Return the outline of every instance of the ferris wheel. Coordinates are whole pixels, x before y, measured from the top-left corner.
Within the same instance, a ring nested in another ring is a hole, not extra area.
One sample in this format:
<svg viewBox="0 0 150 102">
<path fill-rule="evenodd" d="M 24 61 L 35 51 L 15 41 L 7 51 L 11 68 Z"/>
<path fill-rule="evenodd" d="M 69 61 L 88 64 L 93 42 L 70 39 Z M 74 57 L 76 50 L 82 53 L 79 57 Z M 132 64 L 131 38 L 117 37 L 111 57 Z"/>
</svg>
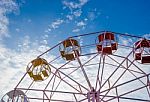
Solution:
<svg viewBox="0 0 150 102">
<path fill-rule="evenodd" d="M 1 102 L 150 102 L 150 40 L 142 37 L 114 32 L 108 31 L 102 31 L 98 32 L 90 33 L 70 37 L 61 42 L 44 52 L 28 63 L 25 73 L 19 82 L 14 89 L 7 93 L 2 97 Z"/>
</svg>

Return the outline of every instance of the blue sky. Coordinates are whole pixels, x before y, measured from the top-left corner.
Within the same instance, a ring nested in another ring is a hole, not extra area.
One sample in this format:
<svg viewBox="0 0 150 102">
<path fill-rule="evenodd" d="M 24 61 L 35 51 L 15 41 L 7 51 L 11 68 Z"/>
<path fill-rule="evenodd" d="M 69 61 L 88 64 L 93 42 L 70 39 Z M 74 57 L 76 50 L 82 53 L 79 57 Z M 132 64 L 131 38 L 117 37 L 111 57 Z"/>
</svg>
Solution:
<svg viewBox="0 0 150 102">
<path fill-rule="evenodd" d="M 8 28 L 9 32 L 7 33 L 12 37 L 3 37 L 3 41 L 5 42 L 8 47 L 12 47 L 14 50 L 20 39 L 21 38 L 27 35 L 27 36 L 32 37 L 32 41 L 37 40 L 41 40 L 42 36 L 47 35 L 49 40 L 49 44 L 53 44 L 52 45 L 56 43 L 60 40 L 62 40 L 70 36 L 78 34 L 98 31 L 103 30 L 107 30 L 119 32 L 124 33 L 129 33 L 137 35 L 141 35 L 149 33 L 150 26 L 150 11 L 149 13 L 150 5 L 150 1 L 148 0 L 113 0 L 72 0 L 74 1 L 68 0 L 28 0 L 20 1 L 20 0 L 15 3 L 20 5 L 17 11 L 11 12 L 8 14 L 6 14 L 7 18 L 9 19 L 9 23 Z M 58 39 L 54 41 L 51 40 L 56 37 Z M 47 31 L 50 30 L 52 31 Z"/>
<path fill-rule="evenodd" d="M 144 36 L 150 37 L 150 0 L 0 0 L 0 64 L 2 65 L 0 75 L 0 83 L 2 83 L 0 86 L 3 90 L 0 94 L 0 97 L 6 92 L 13 88 L 17 83 L 19 79 L 24 73 L 24 69 L 21 69 L 26 67 L 27 63 L 29 62 L 38 55 L 47 49 L 70 36 L 99 31 L 104 30 L 113 31 L 123 33 L 128 33 L 134 35 Z M 4 79 L 5 74 L 8 75 Z M 10 82 L 14 84 L 9 85 Z"/>
</svg>

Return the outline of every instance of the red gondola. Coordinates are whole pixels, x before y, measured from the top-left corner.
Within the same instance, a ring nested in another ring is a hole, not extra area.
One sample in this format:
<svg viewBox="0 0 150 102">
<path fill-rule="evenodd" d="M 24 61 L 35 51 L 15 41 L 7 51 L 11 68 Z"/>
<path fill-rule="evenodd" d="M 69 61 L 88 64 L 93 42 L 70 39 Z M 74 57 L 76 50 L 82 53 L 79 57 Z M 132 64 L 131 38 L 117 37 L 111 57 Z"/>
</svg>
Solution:
<svg viewBox="0 0 150 102">
<path fill-rule="evenodd" d="M 107 32 L 103 33 L 98 36 L 99 44 L 98 43 L 97 48 L 98 52 L 105 54 L 111 54 L 115 51 L 117 50 L 117 45 L 118 45 L 115 38 L 114 34 L 110 32 Z"/>
<path fill-rule="evenodd" d="M 146 63 L 150 63 L 150 40 L 144 39 L 141 40 L 136 42 L 134 46 L 134 56 L 135 60 L 141 61 L 139 62 L 143 64 Z"/>
</svg>

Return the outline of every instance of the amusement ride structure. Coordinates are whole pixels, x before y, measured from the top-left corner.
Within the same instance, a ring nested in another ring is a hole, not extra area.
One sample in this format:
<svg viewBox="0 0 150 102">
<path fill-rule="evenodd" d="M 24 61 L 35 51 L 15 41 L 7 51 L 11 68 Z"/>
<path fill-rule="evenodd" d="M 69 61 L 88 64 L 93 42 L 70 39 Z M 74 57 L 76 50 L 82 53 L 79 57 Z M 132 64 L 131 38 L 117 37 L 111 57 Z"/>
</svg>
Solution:
<svg viewBox="0 0 150 102">
<path fill-rule="evenodd" d="M 36 58 L 31 61 L 27 66 L 25 73 L 19 82 L 14 89 L 7 93 L 2 97 L 1 102 L 150 102 L 150 40 L 142 37 L 114 32 L 108 31 L 101 31 L 99 32 L 89 33 L 70 37 L 61 42 L 44 52 Z"/>
</svg>

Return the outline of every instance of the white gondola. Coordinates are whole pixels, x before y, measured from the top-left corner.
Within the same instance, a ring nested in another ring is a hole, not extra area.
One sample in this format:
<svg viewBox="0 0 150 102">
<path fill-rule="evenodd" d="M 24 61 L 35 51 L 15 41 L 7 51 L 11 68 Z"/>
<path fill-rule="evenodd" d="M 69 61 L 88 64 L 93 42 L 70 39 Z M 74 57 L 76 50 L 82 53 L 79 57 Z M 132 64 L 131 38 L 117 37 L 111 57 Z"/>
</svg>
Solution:
<svg viewBox="0 0 150 102">
<path fill-rule="evenodd" d="M 23 91 L 19 90 L 13 90 L 7 93 L 2 97 L 1 102 L 29 102 L 28 98 L 27 97 L 24 93 Z"/>
</svg>

